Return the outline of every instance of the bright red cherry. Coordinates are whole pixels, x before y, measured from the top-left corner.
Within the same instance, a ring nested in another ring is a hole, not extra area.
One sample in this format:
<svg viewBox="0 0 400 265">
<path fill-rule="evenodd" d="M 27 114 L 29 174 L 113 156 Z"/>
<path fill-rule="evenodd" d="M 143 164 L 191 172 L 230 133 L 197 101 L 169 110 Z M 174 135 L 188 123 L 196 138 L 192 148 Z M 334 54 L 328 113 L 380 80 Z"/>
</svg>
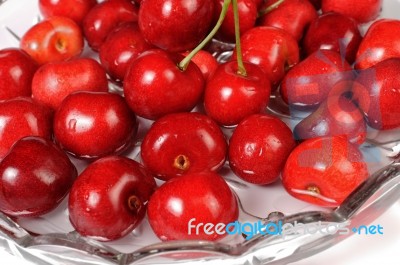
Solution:
<svg viewBox="0 0 400 265">
<path fill-rule="evenodd" d="M 97 4 L 97 0 L 39 0 L 39 8 L 42 15 L 46 18 L 53 16 L 61 16 L 70 18 L 76 22 L 77 24 L 81 25 L 82 21 L 87 13 L 89 12 L 91 8 Z"/>
<path fill-rule="evenodd" d="M 235 129 L 229 141 L 229 165 L 235 174 L 244 180 L 251 183 L 263 185 L 272 183 L 277 180 L 289 154 L 296 145 L 292 132 L 286 124 L 278 118 L 265 114 L 255 114 L 244 119 Z"/>
<path fill-rule="evenodd" d="M 367 165 L 364 161 L 362 155 L 357 146 L 349 143 L 345 137 L 337 136 L 332 137 L 322 137 L 314 138 L 304 141 L 293 150 L 286 162 L 282 175 L 282 182 L 287 192 L 296 198 L 317 205 L 331 207 L 336 207 L 340 205 L 347 196 L 369 176 Z"/>
<path fill-rule="evenodd" d="M 271 26 L 283 29 L 292 35 L 295 39 L 299 41 L 302 37 L 304 32 L 308 27 L 318 16 L 317 12 L 312 4 L 307 0 L 285 0 L 276 8 L 266 14 L 262 15 L 259 19 L 257 24 L 261 26 Z M 261 12 L 277 2 L 279 0 L 268 0 L 264 2 L 261 8 L 260 7 Z"/>
<path fill-rule="evenodd" d="M 60 106 L 65 97 L 74 92 L 79 91 L 83 91 L 104 92 L 108 91 L 108 83 L 106 73 L 99 63 L 93 59 L 89 58 L 77 58 L 62 62 L 55 62 L 46 64 L 40 67 L 35 74 L 32 81 L 32 95 L 35 100 L 55 110 Z"/>
<path fill-rule="evenodd" d="M 139 26 L 146 40 L 150 43 L 162 49 L 172 52 L 182 52 L 193 49 L 207 34 L 212 22 L 214 7 L 214 0 L 193 0 L 189 1 L 173 0 L 166 1 L 164 0 L 147 0 L 140 3 L 139 18 Z"/>
<path fill-rule="evenodd" d="M 299 49 L 297 41 L 288 33 L 284 30 L 273 27 L 262 26 L 264 27 L 254 27 L 241 36 L 241 43 L 243 56 L 243 60 L 260 66 L 270 81 L 273 88 L 277 87 L 287 71 L 299 62 Z M 236 51 L 234 51 L 232 59 L 236 60 Z"/>
<path fill-rule="evenodd" d="M 356 57 L 355 68 L 358 69 L 367 69 L 380 62 L 390 58 L 400 58 L 400 21 L 391 19 L 381 19 L 374 22 L 369 28 L 359 46 Z"/>
<path fill-rule="evenodd" d="M 400 111 L 398 107 L 400 99 L 400 58 L 392 58 L 380 62 L 368 69 L 361 71 L 356 80 L 353 87 L 354 98 L 364 113 L 368 124 L 372 127 L 379 130 L 386 130 L 400 127 Z"/>
<path fill-rule="evenodd" d="M 136 22 L 129 22 L 119 25 L 111 32 L 109 34 L 101 46 L 99 52 L 100 61 L 102 65 L 113 79 L 123 81 L 128 67 L 132 61 L 136 59 L 141 53 L 154 47 L 147 42 L 145 40 L 142 35 Z"/>
<path fill-rule="evenodd" d="M 47 139 L 51 139 L 52 131 L 52 116 L 50 110 L 34 101 L 30 98 L 24 97 L 19 97 L 13 99 L 0 101 L 0 126 L 1 130 L 0 139 L 0 160 L 5 156 L 13 144 L 20 139 L 27 136 L 38 136 Z"/>
<path fill-rule="evenodd" d="M 236 199 L 234 195 L 225 181 L 221 176 L 215 173 L 210 172 L 208 173 L 197 173 L 189 174 L 169 180 L 158 189 L 152 196 L 148 204 L 148 217 L 151 227 L 157 236 L 163 241 L 172 240 L 216 240 L 222 238 L 225 234 L 225 225 L 232 222 L 236 221 L 238 217 L 238 207 Z M 211 233 L 205 233 L 204 227 L 199 227 L 196 232 L 196 225 L 201 223 L 204 225 L 215 227 L 215 232 Z"/>
<path fill-rule="evenodd" d="M 31 85 L 33 76 L 39 66 L 36 63 L 27 53 L 20 49 L 14 48 L 9 48 L 7 49 L 0 50 L 0 100 L 11 99 L 19 96 L 23 96 L 27 97 L 31 96 Z"/>
<path fill-rule="evenodd" d="M 132 113 L 122 97 L 116 94 L 105 92 L 75 92 L 67 97 L 62 103 L 55 114 L 54 121 L 54 135 L 57 142 L 68 152 L 78 157 L 85 158 L 95 158 L 122 152 L 128 148 L 136 135 L 137 129 L 136 116 Z"/>
<path fill-rule="evenodd" d="M 30 55 L 37 63 L 42 64 L 57 61 L 63 61 L 80 55 L 83 49 L 84 43 L 82 32 L 79 26 L 72 20 L 66 17 L 50 17 L 32 26 L 23 36 L 20 43 L 20 47 Z"/>
<path fill-rule="evenodd" d="M 166 180 L 186 174 L 208 171 L 218 171 L 225 162 L 227 150 L 227 143 L 223 133 L 217 124 L 207 116 L 199 113 L 178 113 L 167 115 L 157 120 L 148 131 L 141 145 L 141 155 L 143 163 L 155 177 Z"/>
<path fill-rule="evenodd" d="M 308 29 L 303 41 L 303 47 L 307 55 L 311 54 L 319 49 L 324 49 L 336 51 L 338 53 L 342 54 L 348 62 L 353 63 L 359 46 L 362 39 L 362 37 L 358 27 L 358 24 L 355 20 L 348 16 L 337 13 L 331 12 L 322 15 L 317 19 L 312 22 Z"/>
<path fill-rule="evenodd" d="M 123 86 L 125 98 L 132 110 L 138 115 L 145 118 L 154 120 L 170 113 L 191 111 L 200 100 L 204 89 L 204 79 L 200 70 L 194 63 L 190 63 L 186 70 L 182 71 L 177 65 L 184 57 L 180 54 L 171 53 L 161 50 L 150 50 L 142 54 L 139 58 L 132 62 L 125 77 Z"/>
<path fill-rule="evenodd" d="M 211 78 L 207 81 L 204 99 L 204 105 L 206 113 L 219 124 L 223 126 L 232 126 L 237 124 L 246 117 L 250 115 L 263 112 L 268 104 L 271 91 L 270 84 L 264 72 L 256 65 L 249 63 L 244 63 L 247 72 L 246 76 L 239 74 L 236 61 L 230 61 L 219 66 Z"/>
<path fill-rule="evenodd" d="M 213 75 L 219 64 L 215 57 L 209 52 L 204 50 L 201 50 L 190 60 L 196 64 L 203 74 L 204 78 L 204 80 L 208 80 L 209 77 Z M 189 53 L 190 52 L 186 52 L 182 54 L 186 57 Z"/>
<path fill-rule="evenodd" d="M 80 234 L 100 241 L 108 241 L 120 238 L 128 234 L 141 222 L 145 215 L 146 209 L 146 204 L 156 187 L 155 179 L 137 162 L 125 157 L 109 156 L 100 159 L 89 165 L 78 177 L 71 188 L 68 205 L 69 215 L 71 223 Z"/>
<path fill-rule="evenodd" d="M 16 142 L 9 152 L 0 163 L 0 204 L 0 211 L 12 216 L 38 216 L 49 212 L 57 206 L 67 194 L 75 179 L 77 174 L 77 170 L 71 162 L 66 154 L 61 150 L 50 140 L 37 137 L 25 137 Z"/>
<path fill-rule="evenodd" d="M 82 24 L 84 35 L 89 45 L 93 50 L 98 51 L 101 45 L 107 37 L 110 32 L 117 26 L 125 22 L 138 22 L 138 8 L 129 0 L 113 0 L 111 1 L 104 1 L 94 6 L 88 13 L 85 17 Z"/>
<path fill-rule="evenodd" d="M 339 53 L 329 50 L 318 50 L 309 56 L 291 69 L 283 79 L 281 85 L 280 90 L 283 100 L 291 107 L 301 109 L 313 108 L 317 106 L 327 98 L 335 84 L 340 81 L 353 80 L 355 75 L 351 67 Z"/>
<path fill-rule="evenodd" d="M 257 3 L 253 0 L 238 0 L 238 12 L 240 24 L 240 33 L 243 34 L 248 30 L 254 27 L 257 17 Z M 235 42 L 235 36 L 234 17 L 233 8 L 230 4 L 225 18 L 216 36 L 216 38 L 226 42 Z M 216 22 L 221 12 L 223 6 L 224 0 L 214 0 L 216 8 L 215 7 L 214 16 Z"/>
<path fill-rule="evenodd" d="M 358 0 L 322 0 L 322 12 L 325 13 L 333 11 L 339 13 L 352 17 L 358 21 L 358 22 L 363 23 L 371 21 L 375 19 L 379 14 L 381 10 L 383 0 L 366 0 L 362 1 Z"/>
</svg>

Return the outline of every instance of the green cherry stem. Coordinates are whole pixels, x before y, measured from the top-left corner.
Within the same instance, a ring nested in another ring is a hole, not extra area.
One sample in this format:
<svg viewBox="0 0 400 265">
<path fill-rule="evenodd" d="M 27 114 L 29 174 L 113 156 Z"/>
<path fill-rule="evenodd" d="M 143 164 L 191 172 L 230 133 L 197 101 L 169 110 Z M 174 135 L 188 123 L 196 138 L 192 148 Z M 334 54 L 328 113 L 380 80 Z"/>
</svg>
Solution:
<svg viewBox="0 0 400 265">
<path fill-rule="evenodd" d="M 218 20 L 215 26 L 214 27 L 202 42 L 185 57 L 178 65 L 178 66 L 182 71 L 186 70 L 192 58 L 213 38 L 218 31 L 222 24 L 226 16 L 229 7 L 232 1 L 233 0 L 224 0 L 224 1 L 220 15 Z"/>
<path fill-rule="evenodd" d="M 285 0 L 278 0 L 278 1 L 273 4 L 272 4 L 264 9 L 259 11 L 258 13 L 258 17 L 260 17 L 264 15 L 269 13 L 280 6 Z"/>
<path fill-rule="evenodd" d="M 241 48 L 240 35 L 240 27 L 239 18 L 238 5 L 237 0 L 232 0 L 233 9 L 234 17 L 235 34 L 236 50 L 238 69 L 238 74 L 243 76 L 247 76 L 247 72 L 244 66 Z"/>
</svg>

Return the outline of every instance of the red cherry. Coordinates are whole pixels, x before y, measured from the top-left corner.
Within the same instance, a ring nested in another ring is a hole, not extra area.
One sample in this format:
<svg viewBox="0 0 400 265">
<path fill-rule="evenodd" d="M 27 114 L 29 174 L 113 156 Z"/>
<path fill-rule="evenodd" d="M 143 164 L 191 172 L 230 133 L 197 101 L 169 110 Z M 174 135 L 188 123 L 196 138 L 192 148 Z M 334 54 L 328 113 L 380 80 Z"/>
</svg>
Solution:
<svg viewBox="0 0 400 265">
<path fill-rule="evenodd" d="M 11 99 L 20 96 L 24 96 L 28 97 L 31 96 L 31 84 L 33 76 L 38 67 L 35 61 L 26 53 L 23 50 L 14 48 L 9 48 L 7 49 L 0 50 L 0 100 Z"/>
<path fill-rule="evenodd" d="M 220 227 L 218 224 L 226 224 L 236 221 L 238 217 L 238 206 L 234 195 L 225 181 L 221 176 L 215 173 L 210 172 L 208 173 L 198 173 L 188 174 L 178 178 L 171 179 L 161 186 L 151 197 L 148 206 L 148 217 L 151 227 L 157 236 L 163 241 L 170 240 L 216 240 L 223 237 L 225 233 L 213 233 L 206 234 L 203 229 L 199 229 L 198 235 L 195 228 L 188 232 L 189 221 L 194 218 L 194 225 L 202 223 Z"/>
<path fill-rule="evenodd" d="M 60 106 L 64 98 L 73 92 L 79 91 L 108 92 L 108 83 L 106 73 L 99 63 L 93 59 L 89 58 L 78 58 L 63 62 L 57 62 L 45 64 L 38 69 L 33 78 L 32 83 L 32 95 L 35 100 L 55 110 Z"/>
<path fill-rule="evenodd" d="M 82 172 L 74 183 L 71 189 L 68 204 L 69 216 L 71 223 L 74 227 L 81 235 L 93 238 L 102 241 L 108 241 L 120 238 L 128 234 L 141 222 L 145 215 L 146 209 L 146 203 L 156 188 L 156 184 L 154 179 L 140 164 L 135 161 L 125 157 L 109 156 L 100 159 L 92 163 Z"/>
<path fill-rule="evenodd" d="M 247 73 L 246 77 L 238 73 L 237 61 L 230 61 L 219 66 L 211 78 L 207 82 L 204 98 L 204 106 L 207 114 L 219 124 L 225 126 L 230 126 L 238 124 L 242 120 L 249 115 L 263 112 L 268 104 L 270 95 L 270 86 L 269 81 L 266 77 L 265 73 L 256 65 L 248 63 L 244 63 Z"/>
<path fill-rule="evenodd" d="M 42 15 L 46 18 L 54 16 L 60 16 L 67 17 L 73 20 L 78 24 L 81 25 L 82 21 L 86 15 L 93 6 L 97 4 L 97 0 L 84 0 L 86 1 L 78 0 L 39 0 L 39 8 Z"/>
<path fill-rule="evenodd" d="M 1 130 L 0 139 L 0 159 L 2 159 L 7 153 L 13 144 L 20 139 L 27 136 L 39 136 L 47 139 L 51 139 L 52 129 L 52 119 L 51 112 L 46 108 L 35 102 L 31 98 L 20 97 L 0 102 L 0 126 Z"/>
<path fill-rule="evenodd" d="M 229 142 L 229 165 L 235 174 L 246 181 L 251 183 L 264 185 L 272 183 L 277 180 L 288 156 L 296 144 L 294 140 L 293 135 L 290 129 L 284 122 L 277 118 L 270 115 L 255 114 L 246 118 L 237 126 L 232 135 Z"/>
<path fill-rule="evenodd" d="M 141 156 L 144 164 L 154 176 L 163 180 L 167 180 L 181 175 L 206 171 L 218 171 L 225 162 L 227 149 L 227 143 L 223 134 L 218 125 L 205 115 L 197 113 L 177 113 L 167 115 L 157 120 L 148 131 L 141 145 Z"/>
<path fill-rule="evenodd" d="M 20 47 L 28 53 L 37 63 L 42 64 L 57 61 L 63 61 L 80 55 L 83 49 L 84 43 L 82 32 L 79 26 L 72 20 L 66 17 L 50 17 L 32 26 L 23 36 L 20 43 Z"/>
<path fill-rule="evenodd" d="M 129 0 L 114 0 L 112 1 L 106 1 L 99 3 L 92 8 L 85 17 L 82 24 L 84 35 L 89 45 L 93 50 L 98 51 L 101 45 L 107 37 L 110 32 L 117 26 L 125 22 L 138 22 L 138 8 Z"/>
<path fill-rule="evenodd" d="M 76 169 L 69 159 L 67 155 L 63 152 L 50 140 L 46 140 L 39 137 L 25 137 L 16 142 L 9 152 L 0 163 L 0 174 L 2 177 L 0 180 L 0 210 L 5 213 L 12 216 L 38 216 L 49 212 L 57 206 L 67 194 L 77 174 Z"/>
<path fill-rule="evenodd" d="M 318 16 L 317 12 L 312 4 L 307 0 L 284 0 L 278 7 L 274 9 L 270 12 L 261 16 L 258 21 L 258 25 L 265 26 L 271 26 L 283 29 L 292 35 L 295 39 L 299 41 L 302 37 L 304 32 L 308 27 Z M 260 10 L 264 10 L 277 2 L 278 0 L 266 0 L 260 9 Z"/>
<path fill-rule="evenodd" d="M 296 40 L 288 33 L 284 30 L 273 27 L 262 26 L 264 27 L 254 27 L 241 36 L 241 44 L 243 56 L 243 60 L 260 66 L 270 81 L 273 88 L 277 87 L 284 76 L 286 71 L 299 62 L 299 48 Z M 232 59 L 236 61 L 236 51 L 235 49 Z"/>
<path fill-rule="evenodd" d="M 328 97 L 334 85 L 340 81 L 353 80 L 355 75 L 350 65 L 336 52 L 328 50 L 318 50 L 299 63 L 288 72 L 281 84 L 281 90 L 280 90 L 283 100 L 291 107 L 300 109 L 304 109 L 316 107 Z"/>
<path fill-rule="evenodd" d="M 354 0 L 322 0 L 322 12 L 325 13 L 333 11 L 339 13 L 352 17 L 359 22 L 362 23 L 368 22 L 374 20 L 379 14 L 381 10 L 383 0 L 370 0 L 366 1 Z"/>
<path fill-rule="evenodd" d="M 322 4 L 322 0 L 307 0 L 311 3 L 312 3 L 316 10 L 319 10 L 320 9 Z"/>
<path fill-rule="evenodd" d="M 125 98 L 132 110 L 138 115 L 145 118 L 155 120 L 166 114 L 178 112 L 184 112 L 192 110 L 196 105 L 200 99 L 204 89 L 204 79 L 202 73 L 194 63 L 190 63 L 186 70 L 182 71 L 177 65 L 184 57 L 179 54 L 169 53 L 162 50 L 150 50 L 142 54 L 139 58 L 132 62 L 125 77 L 123 86 Z"/>
<path fill-rule="evenodd" d="M 102 66 L 106 69 L 108 73 L 113 79 L 123 81 L 124 77 L 131 62 L 137 58 L 143 52 L 154 47 L 146 42 L 143 37 L 136 22 L 128 22 L 116 27 L 107 37 L 101 46 L 99 51 L 99 55 Z"/>
<path fill-rule="evenodd" d="M 196 64 L 203 74 L 204 80 L 208 80 L 209 77 L 213 75 L 219 64 L 215 57 L 209 52 L 204 50 L 200 50 L 191 60 L 192 62 Z M 186 52 L 182 54 L 186 57 L 189 53 L 190 52 Z"/>
<path fill-rule="evenodd" d="M 296 198 L 314 204 L 322 206 L 335 207 L 340 205 L 347 196 L 369 176 L 366 163 L 364 162 L 363 157 L 357 146 L 348 142 L 345 137 L 336 136 L 332 137 L 322 137 L 306 140 L 295 148 L 290 155 L 285 165 L 282 176 L 282 182 L 287 192 Z"/>
<path fill-rule="evenodd" d="M 67 97 L 60 106 L 55 114 L 53 126 L 54 126 L 54 135 L 58 143 L 66 150 L 77 157 L 86 158 L 94 158 L 108 155 L 121 153 L 129 147 L 136 135 L 137 127 L 136 118 L 120 95 L 103 92 L 75 92 Z"/>
<path fill-rule="evenodd" d="M 172 0 L 167 1 L 163 0 L 146 0 L 141 3 L 139 13 L 139 26 L 146 40 L 150 43 L 162 49 L 172 52 L 181 52 L 195 48 L 198 43 L 205 37 L 211 25 L 213 15 L 214 5 L 213 0 L 194 0 L 190 1 Z"/>
<path fill-rule="evenodd" d="M 400 111 L 398 107 L 400 100 L 400 58 L 391 58 L 378 63 L 370 68 L 360 72 L 353 87 L 354 98 L 358 103 L 360 107 L 365 114 L 368 124 L 375 129 L 384 130 L 392 129 L 400 127 Z"/>
<path fill-rule="evenodd" d="M 348 62 L 353 63 L 360 43 L 362 39 L 358 26 L 358 23 L 350 17 L 340 14 L 331 12 L 322 15 L 312 23 L 308 29 L 303 41 L 303 47 L 307 55 L 311 54 L 319 49 L 333 50 L 345 57 Z"/>
<path fill-rule="evenodd" d="M 254 27 L 257 17 L 257 3 L 253 0 L 238 0 L 238 12 L 240 24 L 240 33 L 243 34 L 248 30 Z M 216 38 L 226 42 L 235 42 L 234 16 L 232 4 L 228 9 L 226 16 L 216 36 Z M 216 7 L 214 13 L 214 19 L 216 22 L 220 14 L 223 6 L 224 0 L 214 0 Z"/>
<path fill-rule="evenodd" d="M 360 44 L 357 52 L 355 68 L 358 69 L 367 69 L 380 62 L 390 58 L 396 58 L 400 57 L 400 20 L 381 19 L 374 22 L 368 29 L 368 30 Z"/>
</svg>

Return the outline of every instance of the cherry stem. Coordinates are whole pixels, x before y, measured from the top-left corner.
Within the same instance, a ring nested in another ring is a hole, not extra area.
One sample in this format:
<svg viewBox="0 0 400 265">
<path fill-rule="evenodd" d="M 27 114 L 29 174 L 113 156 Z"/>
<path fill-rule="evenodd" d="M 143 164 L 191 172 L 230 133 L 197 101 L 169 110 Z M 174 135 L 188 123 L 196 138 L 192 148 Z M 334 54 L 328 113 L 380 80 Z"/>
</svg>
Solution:
<svg viewBox="0 0 400 265">
<path fill-rule="evenodd" d="M 258 17 L 260 17 L 264 15 L 269 13 L 280 6 L 285 0 L 278 0 L 278 1 L 273 4 L 272 4 L 264 9 L 258 12 Z"/>
<path fill-rule="evenodd" d="M 203 49 L 206 44 L 213 38 L 218 31 L 222 24 L 226 16 L 228 9 L 229 5 L 230 5 L 232 0 L 224 0 L 224 1 L 220 15 L 218 20 L 215 26 L 214 27 L 202 42 L 185 57 L 178 65 L 179 68 L 183 71 L 185 71 L 193 57 L 202 49 Z"/>
<path fill-rule="evenodd" d="M 247 72 L 244 65 L 243 60 L 242 52 L 241 50 L 240 31 L 239 13 L 238 10 L 238 4 L 237 0 L 232 0 L 233 9 L 234 17 L 235 34 L 236 50 L 238 69 L 238 74 L 243 76 L 247 76 Z"/>
</svg>

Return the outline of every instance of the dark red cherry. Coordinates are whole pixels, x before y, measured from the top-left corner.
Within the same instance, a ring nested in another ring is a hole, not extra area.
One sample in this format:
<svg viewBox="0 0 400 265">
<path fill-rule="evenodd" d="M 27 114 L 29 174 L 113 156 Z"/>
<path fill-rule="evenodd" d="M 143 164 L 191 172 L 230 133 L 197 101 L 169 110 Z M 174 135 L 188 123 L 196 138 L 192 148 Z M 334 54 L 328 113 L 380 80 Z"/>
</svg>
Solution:
<svg viewBox="0 0 400 265">
<path fill-rule="evenodd" d="M 214 6 L 214 0 L 193 0 L 189 1 L 173 0 L 166 1 L 164 0 L 148 0 L 141 2 L 140 6 L 138 23 L 143 35 L 148 42 L 162 49 L 172 52 L 182 52 L 193 49 L 207 34 L 212 22 Z"/>
<path fill-rule="evenodd" d="M 204 106 L 207 114 L 219 124 L 225 126 L 230 126 L 238 124 L 242 120 L 249 115 L 263 112 L 268 104 L 271 91 L 270 84 L 264 72 L 261 68 L 254 64 L 248 63 L 244 63 L 247 72 L 246 76 L 239 74 L 236 61 L 230 61 L 219 66 L 207 83 L 204 98 Z"/>
<path fill-rule="evenodd" d="M 204 88 L 204 78 L 201 71 L 194 63 L 190 63 L 186 70 L 182 71 L 177 65 L 184 57 L 180 54 L 171 53 L 161 50 L 150 50 L 142 54 L 139 58 L 132 62 L 125 77 L 123 86 L 125 98 L 130 107 L 137 115 L 145 118 L 154 120 L 170 113 L 190 111 L 194 108 L 201 98 Z"/>
<path fill-rule="evenodd" d="M 0 160 L 5 156 L 13 144 L 20 139 L 27 136 L 39 136 L 49 140 L 52 135 L 52 115 L 49 109 L 37 103 L 30 98 L 22 97 L 18 97 L 10 100 L 0 101 L 0 126 L 1 130 L 0 139 Z"/>
<path fill-rule="evenodd" d="M 15 97 L 24 96 L 28 97 L 31 96 L 31 85 L 33 76 L 39 66 L 36 63 L 27 53 L 20 49 L 14 48 L 9 48 L 7 49 L 0 50 L 0 100 L 10 99 Z"/>
<path fill-rule="evenodd" d="M 218 171 L 224 163 L 226 158 L 227 144 L 225 137 L 217 124 L 207 116 L 199 113 L 177 113 L 167 115 L 157 120 L 148 131 L 141 145 L 141 156 L 144 164 L 152 174 L 161 179 L 166 180 L 185 174 L 207 171 Z"/>
<path fill-rule="evenodd" d="M 39 137 L 25 137 L 16 142 L 8 153 L 0 163 L 0 200 L 0 210 L 5 213 L 12 216 L 38 216 L 49 212 L 57 206 L 67 194 L 77 174 L 76 168 L 70 161 L 67 155 L 54 144 L 51 140 L 47 140 Z"/>
<path fill-rule="evenodd" d="M 108 241 L 120 238 L 128 234 L 141 222 L 145 215 L 146 209 L 146 204 L 156 187 L 155 179 L 137 162 L 125 157 L 109 156 L 100 159 L 89 165 L 78 177 L 71 189 L 68 204 L 69 216 L 71 223 L 80 234 L 101 241 Z"/>
<path fill-rule="evenodd" d="M 136 116 L 131 111 L 121 96 L 106 92 L 77 92 L 68 96 L 62 103 L 55 114 L 53 126 L 55 139 L 64 149 L 75 156 L 83 158 L 94 158 L 108 155 L 121 153 L 130 146 L 136 135 L 137 129 Z"/>
<path fill-rule="evenodd" d="M 244 180 L 251 183 L 263 185 L 272 183 L 277 180 L 289 154 L 296 145 L 292 132 L 286 124 L 278 118 L 267 114 L 255 114 L 244 119 L 235 129 L 229 141 L 229 165 L 235 174 Z"/>
<path fill-rule="evenodd" d="M 148 206 L 148 217 L 151 227 L 157 236 L 163 241 L 172 240 L 216 240 L 221 238 L 226 234 L 224 229 L 226 224 L 236 221 L 238 217 L 238 207 L 235 196 L 223 178 L 219 175 L 210 171 L 209 173 L 198 173 L 188 174 L 178 178 L 171 179 L 161 186 L 151 197 Z M 211 233 L 205 233 L 204 226 L 196 230 L 196 225 L 200 224 L 207 225 Z M 215 230 L 215 233 L 211 227 L 212 225 Z"/>
</svg>

